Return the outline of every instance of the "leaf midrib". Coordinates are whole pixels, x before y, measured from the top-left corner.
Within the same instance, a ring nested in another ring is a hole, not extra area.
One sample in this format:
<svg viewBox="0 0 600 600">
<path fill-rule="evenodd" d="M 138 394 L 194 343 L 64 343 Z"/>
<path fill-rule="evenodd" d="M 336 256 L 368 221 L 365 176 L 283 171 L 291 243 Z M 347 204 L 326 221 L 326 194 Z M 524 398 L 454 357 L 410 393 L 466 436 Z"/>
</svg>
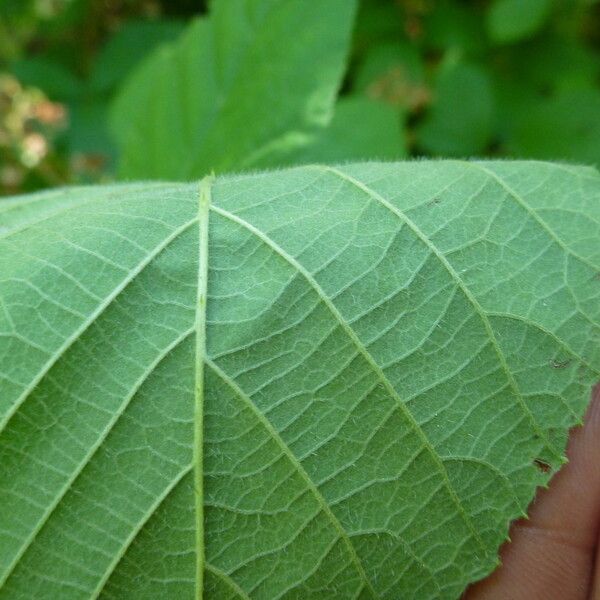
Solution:
<svg viewBox="0 0 600 600">
<path fill-rule="evenodd" d="M 204 498 L 203 487 L 204 483 L 203 460 L 204 434 L 204 368 L 206 357 L 206 315 L 208 282 L 209 216 L 209 210 L 211 202 L 211 189 L 214 178 L 212 175 L 204 178 L 200 183 L 198 193 L 198 272 L 195 325 L 196 338 L 195 353 L 194 419 L 193 465 L 194 477 L 196 564 L 195 591 L 197 600 L 203 599 L 205 558 L 204 529 Z"/>
</svg>

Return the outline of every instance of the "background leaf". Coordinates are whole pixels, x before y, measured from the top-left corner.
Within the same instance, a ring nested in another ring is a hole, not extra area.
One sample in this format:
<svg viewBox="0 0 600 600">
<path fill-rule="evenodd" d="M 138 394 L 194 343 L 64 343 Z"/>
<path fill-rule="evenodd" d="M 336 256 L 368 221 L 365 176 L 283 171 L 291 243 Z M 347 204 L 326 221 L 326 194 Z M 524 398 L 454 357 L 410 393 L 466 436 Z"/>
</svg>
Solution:
<svg viewBox="0 0 600 600">
<path fill-rule="evenodd" d="M 371 98 L 384 101 L 393 106 L 412 109 L 423 101 L 423 96 L 427 93 L 423 90 L 424 80 L 424 66 L 421 58 L 415 48 L 407 44 L 395 42 L 375 45 L 364 57 L 357 69 L 354 84 L 356 90 Z"/>
<path fill-rule="evenodd" d="M 424 20 L 424 34 L 427 45 L 433 49 L 464 53 L 468 55 L 485 53 L 487 42 L 478 6 L 468 6 L 463 2 L 440 0 L 436 7 Z"/>
<path fill-rule="evenodd" d="M 531 36 L 542 27 L 550 12 L 552 5 L 552 0 L 494 0 L 488 14 L 488 27 L 492 40 L 502 43 L 510 42 Z"/>
<path fill-rule="evenodd" d="M 121 151 L 121 175 L 130 178 L 187 178 L 200 176 L 212 170 L 236 169 L 277 164 L 281 156 L 307 144 L 312 136 L 330 122 L 347 55 L 356 1 L 334 0 L 316 5 L 308 12 L 302 0 L 233 0 L 215 3 L 211 18 L 195 22 L 175 45 L 163 49 L 145 63 L 125 87 L 115 104 L 113 129 Z"/>
<path fill-rule="evenodd" d="M 182 22 L 164 19 L 159 21 L 129 21 L 112 36 L 96 57 L 90 79 L 90 84 L 93 90 L 99 93 L 113 91 L 141 61 L 160 44 L 174 41 L 182 32 L 185 26 Z"/>
<path fill-rule="evenodd" d="M 208 186 L 150 183 L 64 190 L 6 200 L 0 207 L 0 559 L 0 598 L 194 598 L 199 541 L 204 541 L 206 598 L 458 598 L 467 583 L 492 571 L 510 520 L 522 515 L 534 493 L 562 463 L 567 429 L 580 419 L 600 370 L 600 174 L 588 168 L 527 162 L 364 163 L 337 168 L 316 166 L 215 179 L 209 224 L 198 206 Z M 208 303 L 197 301 L 204 260 L 208 260 Z M 192 471 L 203 477 L 203 503 L 197 512 Z M 198 340 L 206 335 L 206 355 L 196 356 Z M 208 256 L 199 237 L 208 225 Z M 536 459 L 549 463 L 549 473 L 535 468 Z M 198 387 L 199 367 L 204 357 L 204 385 Z M 194 434 L 201 426 L 204 438 L 200 447 Z"/>
<path fill-rule="evenodd" d="M 489 75 L 479 67 L 460 63 L 450 62 L 438 74 L 433 91 L 433 106 L 417 132 L 419 146 L 430 153 L 438 155 L 463 156 L 476 155 L 484 152 L 491 139 L 495 108 L 492 85 Z"/>
<path fill-rule="evenodd" d="M 406 156 L 406 149 L 402 135 L 401 113 L 392 106 L 360 96 L 349 96 L 338 101 L 332 123 L 304 148 L 287 157 L 288 164 L 302 164 L 320 162 L 324 163 L 342 160 L 381 159 L 394 160 Z"/>
<path fill-rule="evenodd" d="M 0 4 L 0 195 L 62 184 L 112 181 L 117 177 L 116 143 L 109 135 L 108 119 L 116 122 L 118 145 L 136 172 L 122 166 L 122 177 L 194 178 L 212 169 L 240 171 L 294 164 L 320 155 L 332 164 L 355 158 L 398 156 L 398 147 L 410 156 L 465 156 L 554 158 L 600 165 L 600 157 L 591 141 L 574 134 L 577 119 L 564 108 L 569 102 L 581 107 L 586 121 L 593 121 L 594 95 L 600 88 L 600 3 L 586 0 L 441 0 L 437 1 L 335 0 L 320 3 L 307 12 L 298 0 L 213 0 L 209 16 L 207 0 L 159 0 L 99 2 L 95 0 L 6 0 Z M 344 111 L 361 101 L 360 120 L 340 136 Z M 262 6 L 281 15 L 261 23 Z M 543 143 L 537 143 L 535 131 L 541 127 Z M 196 18 L 207 21 L 206 27 L 192 25 Z M 116 94 L 121 98 L 115 110 L 110 110 Z M 357 18 L 351 23 L 354 4 L 358 4 Z M 392 150 L 392 130 L 399 136 Z M 337 105 L 342 114 L 333 120 Z M 530 133 L 527 116 L 532 115 Z"/>
<path fill-rule="evenodd" d="M 81 92 L 82 83 L 77 79 L 73 73 L 60 63 L 52 60 L 39 57 L 32 57 L 13 63 L 12 68 L 13 72 L 23 84 L 35 86 L 40 88 L 57 100 L 69 100 L 78 96 Z"/>
<path fill-rule="evenodd" d="M 580 91 L 564 92 L 551 99 L 540 101 L 533 113 L 525 108 L 518 114 L 513 137 L 509 141 L 512 152 L 516 155 L 525 157 L 540 156 L 550 159 L 560 159 L 568 155 L 575 155 L 582 163 L 594 163 L 600 160 L 600 92 L 593 90 L 578 90 Z"/>
</svg>

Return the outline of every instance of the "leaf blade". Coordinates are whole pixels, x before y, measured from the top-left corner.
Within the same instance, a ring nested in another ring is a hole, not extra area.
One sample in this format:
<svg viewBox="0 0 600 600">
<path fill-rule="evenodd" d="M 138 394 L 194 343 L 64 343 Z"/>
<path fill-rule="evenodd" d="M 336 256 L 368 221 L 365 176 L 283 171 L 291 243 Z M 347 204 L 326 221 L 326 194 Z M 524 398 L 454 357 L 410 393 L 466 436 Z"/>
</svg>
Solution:
<svg viewBox="0 0 600 600">
<path fill-rule="evenodd" d="M 599 230 L 600 176 L 592 169 L 533 163 L 443 161 L 315 167 L 219 178 L 211 185 L 211 220 L 198 215 L 198 185 L 122 186 L 104 191 L 57 192 L 36 216 L 37 195 L 9 203 L 0 220 L 10 235 L 0 240 L 0 367 L 3 400 L 19 398 L 9 379 L 33 386 L 0 435 L 0 529 L 3 584 L 0 597 L 25 598 L 34 593 L 65 597 L 195 597 L 199 579 L 198 472 L 198 356 L 206 356 L 202 404 L 204 593 L 234 598 L 383 597 L 452 598 L 492 569 L 510 520 L 522 514 L 538 485 L 550 477 L 533 466 L 536 459 L 558 469 L 568 428 L 581 417 L 591 385 L 600 375 Z M 198 316 L 203 252 L 198 250 L 207 239 L 206 353 L 198 350 Z M 46 375 L 35 383 L 44 358 L 18 348 L 22 338 L 59 356 Z M 91 325 L 67 348 L 62 346 L 87 319 Z M 127 272 L 146 261 L 138 276 L 124 286 Z M 103 312 L 97 309 L 121 285 L 123 290 Z"/>
</svg>

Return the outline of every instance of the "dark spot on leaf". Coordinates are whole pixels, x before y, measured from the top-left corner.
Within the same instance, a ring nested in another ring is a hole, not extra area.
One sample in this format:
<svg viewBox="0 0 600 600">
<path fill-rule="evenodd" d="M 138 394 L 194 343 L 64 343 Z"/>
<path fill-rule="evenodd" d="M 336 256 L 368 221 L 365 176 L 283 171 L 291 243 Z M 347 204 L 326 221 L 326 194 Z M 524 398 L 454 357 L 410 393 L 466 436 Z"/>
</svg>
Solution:
<svg viewBox="0 0 600 600">
<path fill-rule="evenodd" d="M 434 197 L 433 199 L 428 202 L 428 206 L 430 206 L 435 205 L 440 203 L 442 199 L 439 197 Z"/>
<path fill-rule="evenodd" d="M 548 463 L 538 458 L 535 458 L 533 462 L 540 472 L 544 473 L 548 473 L 550 471 L 551 467 Z"/>
</svg>

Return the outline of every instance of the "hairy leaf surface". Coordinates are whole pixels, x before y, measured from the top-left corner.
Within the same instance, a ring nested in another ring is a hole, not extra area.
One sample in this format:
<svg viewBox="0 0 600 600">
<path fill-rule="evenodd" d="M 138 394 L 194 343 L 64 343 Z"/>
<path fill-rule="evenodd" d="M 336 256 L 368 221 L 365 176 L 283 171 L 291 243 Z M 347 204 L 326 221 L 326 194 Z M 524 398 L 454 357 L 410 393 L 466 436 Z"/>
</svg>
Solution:
<svg viewBox="0 0 600 600">
<path fill-rule="evenodd" d="M 523 514 L 536 489 L 561 465 L 568 426 L 579 422 L 600 368 L 600 176 L 593 169 L 537 163 L 447 161 L 310 167 L 205 180 L 199 184 L 139 184 L 63 190 L 1 201 L 0 218 L 0 599 L 115 598 L 302 599 L 457 598 L 467 584 L 491 572 L 511 520 Z M 536 458 L 552 466 L 548 474 L 535 467 Z"/>
</svg>

